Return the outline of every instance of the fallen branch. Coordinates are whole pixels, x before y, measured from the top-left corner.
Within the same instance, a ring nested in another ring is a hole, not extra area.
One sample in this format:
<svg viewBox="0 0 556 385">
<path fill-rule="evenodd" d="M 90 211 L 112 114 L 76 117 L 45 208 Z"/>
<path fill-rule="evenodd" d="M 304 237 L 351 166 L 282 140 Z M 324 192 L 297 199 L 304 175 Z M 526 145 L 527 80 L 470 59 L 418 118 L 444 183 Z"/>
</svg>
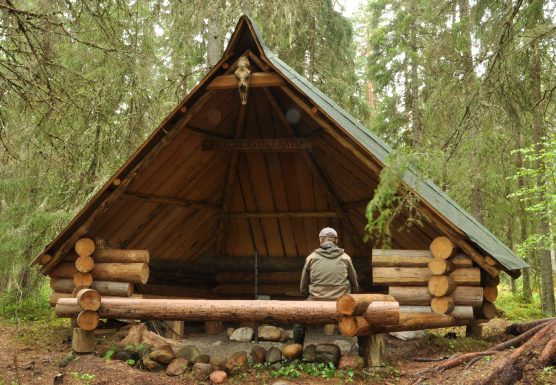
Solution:
<svg viewBox="0 0 556 385">
<path fill-rule="evenodd" d="M 556 361 L 556 332 L 543 349 L 540 354 L 538 358 L 538 364 L 543 367 L 549 366 L 553 365 Z"/>
<path fill-rule="evenodd" d="M 417 385 L 421 384 L 429 378 L 426 377 L 420 377 L 410 385 Z"/>
<path fill-rule="evenodd" d="M 441 361 L 450 358 L 454 356 L 443 356 L 439 358 L 413 358 L 412 361 L 417 362 L 432 362 Z M 459 355 L 461 355 L 460 353 Z"/>
</svg>

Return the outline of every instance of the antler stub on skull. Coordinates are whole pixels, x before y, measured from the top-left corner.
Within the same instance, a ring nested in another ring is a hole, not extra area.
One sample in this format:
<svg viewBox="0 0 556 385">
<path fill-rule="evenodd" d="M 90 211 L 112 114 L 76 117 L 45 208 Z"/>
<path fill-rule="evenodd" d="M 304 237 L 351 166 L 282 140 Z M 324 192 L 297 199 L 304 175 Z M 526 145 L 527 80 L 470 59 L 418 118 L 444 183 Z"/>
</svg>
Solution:
<svg viewBox="0 0 556 385">
<path fill-rule="evenodd" d="M 238 61 L 237 68 L 234 73 L 238 81 L 238 84 L 241 102 L 244 106 L 247 102 L 247 95 L 250 84 L 251 78 L 251 69 L 249 61 L 246 56 L 242 56 Z"/>
</svg>

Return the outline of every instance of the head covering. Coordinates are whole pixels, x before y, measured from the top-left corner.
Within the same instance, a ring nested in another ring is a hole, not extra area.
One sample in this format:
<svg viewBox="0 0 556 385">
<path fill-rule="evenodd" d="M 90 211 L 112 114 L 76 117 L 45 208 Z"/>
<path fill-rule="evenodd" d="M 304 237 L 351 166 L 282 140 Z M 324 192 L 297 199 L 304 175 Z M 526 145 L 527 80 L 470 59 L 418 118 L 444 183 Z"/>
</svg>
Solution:
<svg viewBox="0 0 556 385">
<path fill-rule="evenodd" d="M 329 234 L 332 233 L 337 239 L 337 232 L 332 228 L 329 227 L 322 229 L 319 234 L 319 237 L 325 237 Z"/>
</svg>

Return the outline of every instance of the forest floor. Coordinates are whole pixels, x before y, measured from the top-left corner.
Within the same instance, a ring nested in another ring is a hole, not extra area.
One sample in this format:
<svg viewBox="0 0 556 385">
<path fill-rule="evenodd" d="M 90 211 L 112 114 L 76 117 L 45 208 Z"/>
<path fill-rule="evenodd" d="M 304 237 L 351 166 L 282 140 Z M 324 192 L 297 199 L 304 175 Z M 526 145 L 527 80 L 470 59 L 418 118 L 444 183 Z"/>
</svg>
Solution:
<svg viewBox="0 0 556 385">
<path fill-rule="evenodd" d="M 428 336 L 418 340 L 402 341 L 387 337 L 388 364 L 375 370 L 361 369 L 354 370 L 351 378 L 349 371 L 320 371 L 317 377 L 301 372 L 297 378 L 279 376 L 264 368 L 247 367 L 231 376 L 227 382 L 234 384 L 260 384 L 271 385 L 282 380 L 293 385 L 332 384 L 411 384 L 419 377 L 418 373 L 439 364 L 439 362 L 413 362 L 414 358 L 434 358 L 467 352 L 480 351 L 510 338 L 504 334 L 504 329 L 513 322 L 496 319 L 484 326 L 483 339 L 477 340 L 464 337 L 464 328 L 458 327 L 428 331 Z M 72 349 L 69 334 L 69 322 L 65 320 L 56 320 L 47 323 L 27 321 L 21 322 L 18 329 L 17 359 L 21 384 L 58 384 L 62 385 L 103 384 L 131 384 L 135 385 L 162 384 L 196 384 L 189 373 L 179 378 L 141 371 L 120 361 L 110 361 L 90 356 L 82 356 L 65 368 L 60 368 L 58 362 Z M 464 370 L 463 366 L 438 374 L 427 374 L 427 384 L 468 384 L 481 379 L 503 359 L 512 350 L 484 358 L 468 370 Z M 1 319 L 0 329 L 0 384 L 17 384 L 17 376 L 14 364 L 14 345 L 15 327 L 13 323 Z M 551 367 L 543 370 L 530 370 L 519 384 L 556 384 L 556 370 Z M 125 331 L 96 338 L 96 349 L 97 353 L 123 338 Z M 188 343 L 202 342 L 202 333 L 186 335 Z M 317 329 L 313 328 L 311 342 L 317 342 L 319 338 Z M 457 338 L 445 338 L 446 333 L 455 333 Z M 330 338 L 323 337 L 322 342 L 329 342 Z M 89 381 L 90 376 L 95 376 L 93 381 Z M 339 340 L 343 336 L 332 336 Z"/>
</svg>

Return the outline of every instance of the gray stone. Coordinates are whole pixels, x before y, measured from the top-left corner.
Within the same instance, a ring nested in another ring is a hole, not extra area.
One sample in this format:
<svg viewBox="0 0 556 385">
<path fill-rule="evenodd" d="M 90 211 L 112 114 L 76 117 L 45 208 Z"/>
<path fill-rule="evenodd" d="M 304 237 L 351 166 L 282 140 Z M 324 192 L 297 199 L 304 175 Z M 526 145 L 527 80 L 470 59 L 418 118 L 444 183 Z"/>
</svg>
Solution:
<svg viewBox="0 0 556 385">
<path fill-rule="evenodd" d="M 394 332 L 390 332 L 389 334 L 394 337 L 401 340 L 409 340 L 422 338 L 427 337 L 427 333 L 422 330 L 417 330 L 419 331 L 410 331 Z"/>
<path fill-rule="evenodd" d="M 202 354 L 198 356 L 192 361 L 195 363 L 209 363 L 210 361 L 210 356 L 205 354 Z"/>
<path fill-rule="evenodd" d="M 334 364 L 335 368 L 338 368 L 339 363 L 341 356 L 341 351 L 339 347 L 334 344 L 325 343 L 321 344 L 318 344 L 316 349 L 317 355 L 317 362 L 322 362 L 326 363 L 331 362 Z"/>
<path fill-rule="evenodd" d="M 216 356 L 212 356 L 210 357 L 210 361 L 209 363 L 219 370 L 227 372 L 228 370 L 226 366 L 227 360 L 225 357 Z"/>
<path fill-rule="evenodd" d="M 231 336 L 229 338 L 230 340 L 238 342 L 250 342 L 252 339 L 254 334 L 254 330 L 250 328 L 246 327 L 242 328 L 240 328 L 235 330 Z"/>
<path fill-rule="evenodd" d="M 293 335 L 293 330 L 288 330 L 287 332 L 288 334 L 288 338 L 291 340 L 293 340 L 294 336 Z"/>
<path fill-rule="evenodd" d="M 281 332 L 281 336 L 279 342 L 288 342 L 289 338 L 288 332 L 282 330 Z"/>
<path fill-rule="evenodd" d="M 316 362 L 317 358 L 317 346 L 312 344 L 305 347 L 302 358 L 307 362 Z"/>
<path fill-rule="evenodd" d="M 193 360 L 201 354 L 195 345 L 185 345 L 180 349 L 176 355 L 177 358 L 182 358 L 193 361 Z"/>
<path fill-rule="evenodd" d="M 164 364 L 168 364 L 173 361 L 176 357 L 174 353 L 172 348 L 169 346 L 164 346 L 152 351 L 149 355 L 149 359 L 154 360 Z"/>
<path fill-rule="evenodd" d="M 266 356 L 266 361 L 270 363 L 274 363 L 282 360 L 282 354 L 281 350 L 276 347 L 272 347 L 267 351 Z"/>
<path fill-rule="evenodd" d="M 223 341 L 217 341 L 213 343 L 212 342 L 212 346 L 221 346 L 223 343 Z"/>
<path fill-rule="evenodd" d="M 193 365 L 192 372 L 194 372 L 194 379 L 198 381 L 203 381 L 209 377 L 215 370 L 215 367 L 209 364 L 201 363 L 197 363 Z"/>
<path fill-rule="evenodd" d="M 72 350 L 59 362 L 59 366 L 61 367 L 65 367 L 66 366 L 73 361 L 79 357 L 80 355 L 76 353 L 76 352 Z"/>
<path fill-rule="evenodd" d="M 276 362 L 268 366 L 268 369 L 273 370 L 278 370 L 280 369 L 282 365 L 281 361 L 277 361 L 279 362 Z"/>
<path fill-rule="evenodd" d="M 227 331 L 227 337 L 230 338 L 230 336 L 234 333 L 235 329 L 233 328 L 228 328 Z"/>
<path fill-rule="evenodd" d="M 152 350 L 152 348 L 149 344 L 145 343 L 146 344 L 142 344 L 143 348 L 142 350 L 139 350 L 139 355 L 140 353 L 141 357 L 148 356 Z"/>
<path fill-rule="evenodd" d="M 283 329 L 277 327 L 271 326 L 263 326 L 258 328 L 258 336 L 259 340 L 264 341 L 272 341 L 276 342 L 280 341 Z"/>
</svg>

